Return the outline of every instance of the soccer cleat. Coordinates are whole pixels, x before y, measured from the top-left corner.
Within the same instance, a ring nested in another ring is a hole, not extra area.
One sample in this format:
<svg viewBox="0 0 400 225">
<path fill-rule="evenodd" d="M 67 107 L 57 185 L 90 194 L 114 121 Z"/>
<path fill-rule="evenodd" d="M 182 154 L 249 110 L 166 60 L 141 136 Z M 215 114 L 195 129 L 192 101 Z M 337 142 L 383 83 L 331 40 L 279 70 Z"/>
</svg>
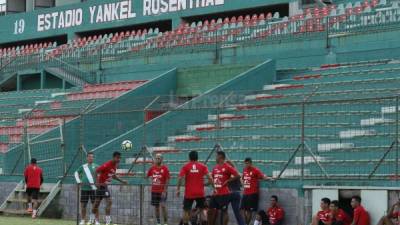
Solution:
<svg viewBox="0 0 400 225">
<path fill-rule="evenodd" d="M 111 225 L 112 223 L 111 216 L 106 216 L 105 221 L 106 219 L 106 225 Z"/>
<path fill-rule="evenodd" d="M 99 225 L 101 224 L 97 221 L 95 221 L 95 225 Z"/>
<path fill-rule="evenodd" d="M 36 219 L 37 215 L 37 210 L 33 210 L 32 213 L 32 219 Z"/>
<path fill-rule="evenodd" d="M 85 220 L 81 220 L 79 224 L 80 225 L 85 225 Z"/>
</svg>

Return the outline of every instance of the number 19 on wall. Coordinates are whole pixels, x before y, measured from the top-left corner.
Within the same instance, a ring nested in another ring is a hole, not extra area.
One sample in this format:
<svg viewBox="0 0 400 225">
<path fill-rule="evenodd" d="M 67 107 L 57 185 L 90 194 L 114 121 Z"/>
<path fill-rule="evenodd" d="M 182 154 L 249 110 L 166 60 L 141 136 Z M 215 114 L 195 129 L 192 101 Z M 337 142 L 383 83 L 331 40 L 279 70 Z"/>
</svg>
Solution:
<svg viewBox="0 0 400 225">
<path fill-rule="evenodd" d="M 22 34 L 24 32 L 25 26 L 25 21 L 24 19 L 20 19 L 20 20 L 15 21 L 14 26 L 14 33 L 15 35 L 20 34 Z"/>
</svg>

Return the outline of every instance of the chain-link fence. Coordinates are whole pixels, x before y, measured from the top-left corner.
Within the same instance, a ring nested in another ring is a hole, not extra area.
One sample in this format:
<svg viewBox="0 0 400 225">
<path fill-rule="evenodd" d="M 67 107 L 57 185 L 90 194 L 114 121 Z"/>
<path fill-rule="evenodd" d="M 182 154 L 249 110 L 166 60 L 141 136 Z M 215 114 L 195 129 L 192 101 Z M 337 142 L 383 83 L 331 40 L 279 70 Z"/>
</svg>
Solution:
<svg viewBox="0 0 400 225">
<path fill-rule="evenodd" d="M 1 128 L 3 152 L 3 175 L 21 175 L 30 157 L 37 158 L 48 178 L 70 177 L 78 166 L 85 161 L 85 154 L 90 151 L 94 152 L 98 163 L 108 161 L 113 151 L 122 151 L 124 161 L 120 163 L 121 174 L 131 170 L 142 175 L 150 166 L 153 154 L 162 153 L 174 176 L 187 160 L 187 153 L 192 150 L 199 151 L 200 160 L 205 160 L 214 147 L 219 144 L 241 171 L 243 164 L 243 158 L 252 157 L 256 165 L 269 175 L 282 179 L 363 180 L 387 179 L 397 178 L 399 173 L 398 162 L 398 97 L 388 97 L 345 100 L 329 100 L 331 96 L 322 92 L 307 94 L 307 101 L 297 102 L 299 96 L 284 99 L 247 92 L 243 95 L 230 93 L 223 95 L 213 96 L 201 101 L 190 101 L 182 105 L 183 100 L 173 96 L 159 96 L 138 98 L 107 107 L 108 102 L 99 110 L 92 110 L 88 112 L 75 112 L 71 109 L 65 109 L 64 114 L 51 110 L 55 114 L 51 117 L 43 117 L 43 111 L 16 120 L 16 125 Z M 133 141 L 133 149 L 127 151 L 121 150 L 121 143 L 125 140 Z M 253 104 L 237 104 L 245 101 Z"/>
</svg>

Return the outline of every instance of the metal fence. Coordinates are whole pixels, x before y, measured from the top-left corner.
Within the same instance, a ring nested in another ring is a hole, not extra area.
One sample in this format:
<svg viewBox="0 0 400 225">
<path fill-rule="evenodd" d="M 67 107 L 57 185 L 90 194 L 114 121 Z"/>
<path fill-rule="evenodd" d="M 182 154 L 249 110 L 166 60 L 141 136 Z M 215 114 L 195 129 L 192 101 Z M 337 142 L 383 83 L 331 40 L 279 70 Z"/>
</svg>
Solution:
<svg viewBox="0 0 400 225">
<path fill-rule="evenodd" d="M 71 177 L 76 168 L 85 161 L 85 153 L 91 151 L 95 153 L 97 162 L 102 163 L 109 159 L 112 152 L 117 150 L 122 151 L 123 161 L 120 166 L 121 174 L 126 174 L 133 164 L 133 171 L 142 177 L 151 164 L 151 156 L 158 152 L 164 154 L 164 162 L 169 165 L 174 178 L 187 159 L 187 153 L 191 150 L 197 150 L 200 155 L 200 160 L 205 161 L 215 146 L 220 146 L 241 171 L 244 158 L 253 157 L 256 166 L 260 167 L 265 173 L 283 180 L 295 180 L 302 184 L 309 180 L 324 181 L 334 180 L 339 182 L 356 181 L 397 180 L 399 173 L 398 116 L 399 106 L 399 98 L 390 96 L 373 98 L 335 100 L 331 95 L 318 94 L 308 95 L 307 101 L 297 102 L 297 98 L 287 100 L 259 95 L 229 93 L 225 95 L 211 96 L 200 102 L 190 101 L 182 105 L 182 99 L 169 96 L 158 96 L 138 98 L 116 104 L 104 105 L 101 111 L 92 110 L 75 112 L 72 108 L 44 111 L 40 111 L 40 115 L 31 114 L 22 119 L 18 118 L 18 125 L 1 128 L 1 137 L 5 139 L 2 145 L 4 154 L 3 175 L 21 175 L 30 157 L 37 157 L 48 178 L 66 178 Z M 125 140 L 131 140 L 134 146 L 132 150 L 126 151 L 121 150 L 121 143 Z M 40 116 L 50 112 L 54 114 L 53 119 L 42 120 Z M 142 183 L 142 179 L 132 179 L 132 183 Z M 254 101 L 253 104 L 238 104 L 244 101 Z M 347 93 L 349 99 L 352 93 Z"/>
<path fill-rule="evenodd" d="M 136 225 L 143 224 L 157 224 L 154 214 L 154 208 L 151 204 L 151 186 L 147 185 L 129 185 L 113 184 L 107 186 L 112 203 L 111 212 L 111 219 L 114 224 Z M 179 224 L 182 212 L 182 204 L 183 200 L 182 196 L 178 198 L 176 195 L 175 188 L 173 186 L 167 190 L 165 205 L 167 210 L 168 222 L 164 223 L 175 224 Z M 76 186 L 72 192 L 71 196 L 73 196 L 73 203 L 69 204 L 77 203 L 76 207 L 70 207 L 65 213 L 75 219 L 78 225 L 82 218 L 81 213 L 80 199 L 82 198 L 89 197 L 86 192 L 81 192 L 81 186 Z M 107 199 L 103 198 L 99 207 L 100 221 L 102 223 L 105 219 L 105 211 Z M 94 205 L 90 200 L 87 206 L 87 215 L 86 220 L 89 220 L 89 213 L 90 215 Z M 162 221 L 164 221 L 163 214 L 161 214 Z M 93 196 L 97 197 L 95 191 Z"/>
</svg>

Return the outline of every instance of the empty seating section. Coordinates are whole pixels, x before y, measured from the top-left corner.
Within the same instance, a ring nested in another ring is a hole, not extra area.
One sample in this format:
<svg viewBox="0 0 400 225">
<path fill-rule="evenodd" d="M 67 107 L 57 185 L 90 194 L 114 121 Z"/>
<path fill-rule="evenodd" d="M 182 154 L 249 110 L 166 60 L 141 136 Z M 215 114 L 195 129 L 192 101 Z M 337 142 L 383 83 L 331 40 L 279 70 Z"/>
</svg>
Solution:
<svg viewBox="0 0 400 225">
<path fill-rule="evenodd" d="M 106 84 L 96 85 L 88 85 L 84 86 L 83 91 L 84 92 L 76 93 L 71 93 L 67 95 L 67 99 L 70 100 L 74 100 L 97 99 L 101 99 L 114 98 L 119 96 L 129 90 L 134 89 L 139 86 L 146 82 L 147 81 L 130 81 L 128 82 L 122 82 Z"/>
<path fill-rule="evenodd" d="M 278 79 L 275 83 L 267 85 L 256 93 L 239 93 L 238 105 L 229 103 L 217 110 L 210 108 L 208 117 L 197 114 L 194 108 L 192 113 L 197 119 L 197 123 L 187 125 L 186 129 L 177 131 L 175 136 L 166 137 L 155 146 L 149 146 L 151 152 L 163 152 L 166 163 L 170 165 L 175 175 L 187 158 L 189 150 L 199 150 L 201 161 L 206 158 L 216 143 L 219 143 L 233 161 L 242 169 L 244 157 L 252 157 L 256 165 L 270 175 L 278 176 L 296 149 L 300 149 L 282 176 L 288 178 L 301 176 L 301 152 L 304 147 L 304 174 L 309 177 L 367 177 L 396 139 L 396 115 L 398 111 L 395 96 L 400 85 L 400 80 L 397 75 L 400 65 L 397 61 L 382 60 L 343 64 L 327 65 L 307 70 L 291 70 L 278 73 Z M 393 174 L 396 162 L 395 152 L 391 152 L 386 157 L 376 171 L 375 176 L 389 176 Z M 174 126 L 174 121 L 165 121 L 164 127 Z M 183 121 L 188 111 L 181 114 Z M 318 163 L 322 166 L 326 174 L 319 167 Z M 126 159 L 128 163 L 133 159 Z"/>
<path fill-rule="evenodd" d="M 0 48 L 0 57 L 13 57 L 38 53 L 43 53 L 47 51 L 48 50 L 54 49 L 58 46 L 56 42 L 44 42 L 42 43 L 38 43 L 26 45 L 17 46 L 4 48 Z"/>
<path fill-rule="evenodd" d="M 106 102 L 121 95 L 126 92 L 134 89 L 147 82 L 141 79 L 137 81 L 127 81 L 114 83 L 91 85 L 85 85 L 82 90 L 77 89 L 63 90 L 54 89 L 31 91 L 9 92 L 4 92 L 0 94 L 0 149 L 3 153 L 9 150 L 13 146 L 22 142 L 24 134 L 28 134 L 31 137 L 41 134 L 75 118 L 85 112 L 89 111 Z"/>
</svg>

